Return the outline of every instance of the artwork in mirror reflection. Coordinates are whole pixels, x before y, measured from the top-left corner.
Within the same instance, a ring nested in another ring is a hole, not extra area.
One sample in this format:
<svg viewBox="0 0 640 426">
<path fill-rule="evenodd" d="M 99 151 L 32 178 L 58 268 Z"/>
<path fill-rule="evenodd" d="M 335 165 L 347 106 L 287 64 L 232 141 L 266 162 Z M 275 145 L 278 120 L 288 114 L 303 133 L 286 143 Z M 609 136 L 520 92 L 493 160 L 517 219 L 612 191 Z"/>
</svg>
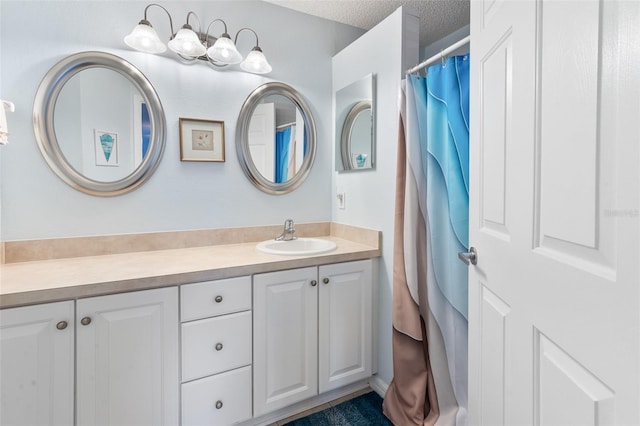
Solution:
<svg viewBox="0 0 640 426">
<path fill-rule="evenodd" d="M 340 171 L 348 171 L 372 169 L 375 165 L 375 79 L 372 73 L 335 92 L 336 113 L 335 117 L 336 129 L 336 147 L 335 170 Z"/>
<path fill-rule="evenodd" d="M 270 95 L 265 97 L 256 106 L 250 119 L 248 134 L 248 142 L 251 158 L 256 168 L 263 177 L 273 183 L 283 183 L 293 178 L 302 166 L 307 149 L 306 135 L 303 117 L 298 109 L 292 101 L 283 95 Z"/>
<path fill-rule="evenodd" d="M 68 163 L 79 173 L 92 180 L 102 182 L 113 182 L 129 176 L 142 162 L 148 149 L 151 132 L 151 124 L 147 106 L 137 89 L 129 80 L 119 73 L 110 69 L 98 67 L 84 70 L 70 78 L 59 93 L 55 106 L 54 123 L 54 130 L 61 149 Z"/>
</svg>

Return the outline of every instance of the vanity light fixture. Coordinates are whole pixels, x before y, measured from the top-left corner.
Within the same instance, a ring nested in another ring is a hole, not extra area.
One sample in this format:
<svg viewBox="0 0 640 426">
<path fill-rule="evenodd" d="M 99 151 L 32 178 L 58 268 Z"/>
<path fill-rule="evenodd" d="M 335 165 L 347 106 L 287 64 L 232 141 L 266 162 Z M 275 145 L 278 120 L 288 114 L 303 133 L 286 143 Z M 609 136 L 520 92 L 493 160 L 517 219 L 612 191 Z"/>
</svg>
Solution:
<svg viewBox="0 0 640 426">
<path fill-rule="evenodd" d="M 240 64 L 241 69 L 249 73 L 264 74 L 270 72 L 272 68 L 259 45 L 257 32 L 249 28 L 242 28 L 236 33 L 235 41 L 232 41 L 227 29 L 226 23 L 221 19 L 216 19 L 209 24 L 205 33 L 201 32 L 200 20 L 194 12 L 188 12 L 186 22 L 178 32 L 174 33 L 172 17 L 165 7 L 158 4 L 152 3 L 144 7 L 144 17 L 133 30 L 133 31 L 124 38 L 125 43 L 130 47 L 141 52 L 154 54 L 166 52 L 166 47 L 147 19 L 147 11 L 152 6 L 157 6 L 166 12 L 169 18 L 171 33 L 168 47 L 177 54 L 185 63 L 191 63 L 197 60 L 204 60 L 215 66 L 222 67 L 230 65 Z M 245 30 L 250 31 L 256 36 L 256 45 L 249 53 L 244 61 L 236 46 L 238 35 Z M 216 38 L 209 35 L 210 27 L 216 22 L 221 22 L 224 26 L 224 32 Z M 194 31 L 188 20 L 193 16 L 198 22 L 198 32 Z"/>
<path fill-rule="evenodd" d="M 256 36 L 256 44 L 249 53 L 244 61 L 239 65 L 243 70 L 252 73 L 263 74 L 271 72 L 272 68 L 268 62 L 262 50 L 259 46 L 258 34 L 253 30 L 249 28 L 242 28 L 237 33 L 235 38 L 236 44 L 239 33 L 245 30 L 250 31 Z"/>
</svg>

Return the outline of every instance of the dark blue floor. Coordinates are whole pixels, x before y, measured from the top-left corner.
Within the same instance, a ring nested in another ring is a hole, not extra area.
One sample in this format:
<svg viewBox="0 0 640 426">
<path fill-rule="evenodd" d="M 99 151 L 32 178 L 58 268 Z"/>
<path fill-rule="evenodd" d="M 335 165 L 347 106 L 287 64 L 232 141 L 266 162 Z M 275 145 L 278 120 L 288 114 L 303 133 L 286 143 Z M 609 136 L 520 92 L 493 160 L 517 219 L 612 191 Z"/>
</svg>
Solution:
<svg viewBox="0 0 640 426">
<path fill-rule="evenodd" d="M 382 399 L 377 393 L 373 392 L 365 394 L 344 402 L 336 406 L 293 421 L 285 424 L 288 426 L 365 426 L 376 425 L 392 426 L 392 423 L 382 414 Z"/>
</svg>

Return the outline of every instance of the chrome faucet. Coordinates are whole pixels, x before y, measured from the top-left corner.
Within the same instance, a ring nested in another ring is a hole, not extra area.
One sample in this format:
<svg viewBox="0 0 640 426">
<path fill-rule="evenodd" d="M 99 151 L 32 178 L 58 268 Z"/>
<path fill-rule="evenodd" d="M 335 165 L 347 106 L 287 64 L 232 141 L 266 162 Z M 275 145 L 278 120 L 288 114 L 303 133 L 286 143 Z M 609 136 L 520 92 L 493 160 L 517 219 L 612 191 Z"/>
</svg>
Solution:
<svg viewBox="0 0 640 426">
<path fill-rule="evenodd" d="M 287 219 L 284 224 L 284 228 L 283 233 L 279 236 L 275 238 L 275 240 L 280 241 L 289 241 L 294 240 L 298 237 L 295 236 L 295 232 L 294 221 L 291 219 Z"/>
</svg>

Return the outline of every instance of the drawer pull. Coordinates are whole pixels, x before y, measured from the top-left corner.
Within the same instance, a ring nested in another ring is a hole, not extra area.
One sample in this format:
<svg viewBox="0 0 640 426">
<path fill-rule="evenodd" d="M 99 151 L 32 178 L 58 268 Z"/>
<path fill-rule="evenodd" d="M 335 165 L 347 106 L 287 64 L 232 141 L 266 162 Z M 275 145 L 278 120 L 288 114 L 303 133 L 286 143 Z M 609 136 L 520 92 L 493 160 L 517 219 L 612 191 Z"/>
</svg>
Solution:
<svg viewBox="0 0 640 426">
<path fill-rule="evenodd" d="M 216 409 L 220 409 L 224 406 L 223 405 L 222 401 L 218 400 L 215 405 Z"/>
<path fill-rule="evenodd" d="M 91 317 L 87 316 L 88 317 L 83 317 L 80 322 L 81 322 L 82 325 L 85 326 L 89 325 L 92 321 Z"/>
<path fill-rule="evenodd" d="M 67 321 L 61 321 L 56 324 L 56 328 L 59 330 L 63 330 L 67 328 L 68 324 Z"/>
<path fill-rule="evenodd" d="M 323 281 L 324 284 L 328 284 L 330 281 L 330 279 L 328 278 L 324 278 Z"/>
<path fill-rule="evenodd" d="M 315 287 L 317 285 L 317 281 L 315 280 L 313 280 L 310 282 L 311 286 Z"/>
<path fill-rule="evenodd" d="M 223 297 L 219 295 L 217 296 L 216 296 L 214 300 L 215 300 L 216 303 L 221 303 L 223 301 Z"/>
<path fill-rule="evenodd" d="M 216 351 L 221 351 L 223 348 L 223 344 L 221 343 L 217 343 L 215 346 Z"/>
</svg>

